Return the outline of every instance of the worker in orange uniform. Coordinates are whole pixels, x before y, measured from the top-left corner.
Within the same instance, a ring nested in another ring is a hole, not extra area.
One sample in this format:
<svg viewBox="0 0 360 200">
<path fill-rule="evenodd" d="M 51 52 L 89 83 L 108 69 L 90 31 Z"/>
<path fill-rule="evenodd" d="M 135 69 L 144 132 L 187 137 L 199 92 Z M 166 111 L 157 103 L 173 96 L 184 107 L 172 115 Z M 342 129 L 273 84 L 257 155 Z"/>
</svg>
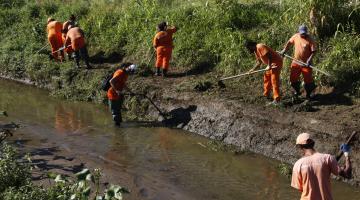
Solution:
<svg viewBox="0 0 360 200">
<path fill-rule="evenodd" d="M 308 67 L 312 64 L 313 57 L 316 51 L 316 45 L 314 41 L 308 33 L 308 29 L 305 25 L 301 25 L 298 30 L 298 33 L 292 36 L 289 40 L 285 45 L 283 50 L 279 53 L 283 54 L 287 51 L 290 45 L 294 45 L 294 58 L 303 62 L 308 65 L 304 66 L 294 61 L 292 62 L 291 66 L 290 81 L 295 93 L 294 93 L 296 97 L 301 95 L 300 88 L 301 83 L 300 80 L 300 74 L 303 74 L 304 82 L 304 86 L 306 93 L 306 99 L 310 99 L 312 93 L 316 87 L 312 75 L 312 68 Z"/>
<path fill-rule="evenodd" d="M 115 71 L 112 77 L 109 82 L 111 87 L 108 89 L 107 94 L 110 110 L 112 114 L 113 120 L 116 126 L 120 126 L 120 125 L 122 121 L 121 109 L 124 98 L 124 94 L 121 93 L 124 89 L 129 91 L 132 95 L 133 94 L 130 90 L 126 85 L 126 83 L 129 74 L 133 74 L 135 71 L 137 67 L 135 64 L 129 63 L 125 63 L 121 65 L 119 69 Z"/>
<path fill-rule="evenodd" d="M 52 54 L 52 55 L 54 59 L 62 61 L 64 57 L 64 52 L 62 51 L 59 52 L 58 50 L 63 46 L 63 42 L 61 33 L 62 31 L 62 23 L 61 23 L 57 21 L 56 22 L 54 18 L 48 18 L 47 22 L 47 26 L 48 40 L 51 46 Z M 59 55 L 60 52 L 60 57 Z"/>
<path fill-rule="evenodd" d="M 351 163 L 349 155 L 350 150 L 350 146 L 346 144 L 342 144 L 339 149 L 344 153 L 345 159 L 345 167 L 340 167 L 335 157 L 329 154 L 325 154 L 317 152 L 314 148 L 315 142 L 308 133 L 303 133 L 297 136 L 296 142 L 296 146 L 300 151 L 303 157 L 297 161 L 294 165 L 292 175 L 291 186 L 301 192 L 301 200 L 332 200 L 331 186 L 330 181 L 330 175 L 333 174 L 337 176 L 339 175 L 345 178 L 351 178 L 351 174 L 352 170 Z"/>
<path fill-rule="evenodd" d="M 278 105 L 280 101 L 280 74 L 283 63 L 281 56 L 269 47 L 261 43 L 257 44 L 256 42 L 251 41 L 247 41 L 244 46 L 248 49 L 250 53 L 254 53 L 256 57 L 256 63 L 254 67 L 249 72 L 253 71 L 260 67 L 262 63 L 267 65 L 267 70 L 264 75 L 264 91 L 263 95 L 266 97 L 269 97 L 271 89 L 273 93 L 273 100 L 270 104 L 274 105 Z"/>
<path fill-rule="evenodd" d="M 86 65 L 87 69 L 90 69 L 91 67 L 89 63 L 89 58 L 87 49 L 85 41 L 84 34 L 83 30 L 78 27 L 70 25 L 68 26 L 68 30 L 65 41 L 65 44 L 71 44 L 71 48 L 73 49 L 74 53 L 75 61 L 78 68 L 80 68 L 80 57 L 84 60 Z"/>
<path fill-rule="evenodd" d="M 166 22 L 161 22 L 161 23 L 157 25 L 157 32 L 153 40 L 153 47 L 155 48 L 156 52 L 157 59 L 156 62 L 156 71 L 155 75 L 159 76 L 161 75 L 160 70 L 161 67 L 162 69 L 162 75 L 166 77 L 168 70 L 173 48 L 174 48 L 173 44 L 173 40 L 172 36 L 177 30 L 175 26 L 169 27 L 168 26 Z"/>
<path fill-rule="evenodd" d="M 65 43 L 67 33 L 70 25 L 74 27 L 75 26 L 77 25 L 76 20 L 76 19 L 75 15 L 71 14 L 69 18 L 70 19 L 65 22 L 64 23 L 62 29 L 62 35 L 64 43 L 66 47 L 65 52 L 66 52 L 70 61 L 72 58 L 71 56 L 73 52 L 73 48 L 72 50 L 71 46 L 69 47 L 66 46 L 68 46 L 71 44 L 69 43 Z"/>
</svg>

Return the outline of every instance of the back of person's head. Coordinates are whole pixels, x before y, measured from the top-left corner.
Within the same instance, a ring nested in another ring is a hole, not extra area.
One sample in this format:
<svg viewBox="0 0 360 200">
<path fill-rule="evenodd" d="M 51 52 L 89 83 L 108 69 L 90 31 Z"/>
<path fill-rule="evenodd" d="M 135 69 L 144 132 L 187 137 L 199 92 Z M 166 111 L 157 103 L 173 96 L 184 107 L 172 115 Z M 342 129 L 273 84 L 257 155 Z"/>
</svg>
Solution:
<svg viewBox="0 0 360 200">
<path fill-rule="evenodd" d="M 301 149 L 313 149 L 315 144 L 315 141 L 312 139 L 310 134 L 306 133 L 303 133 L 299 134 L 296 140 L 296 146 L 300 148 Z"/>
<path fill-rule="evenodd" d="M 71 14 L 69 18 L 69 20 L 74 21 L 76 20 L 76 18 L 74 14 Z"/>
<path fill-rule="evenodd" d="M 51 17 L 50 16 L 47 20 L 47 23 L 49 23 L 53 21 L 55 21 L 55 19 Z"/>
<path fill-rule="evenodd" d="M 246 42 L 245 40 L 244 46 L 249 50 L 250 50 L 256 47 L 257 43 L 257 42 L 251 40 L 247 40 Z"/>
<path fill-rule="evenodd" d="M 167 23 L 164 21 L 162 22 L 157 25 L 157 29 L 160 31 L 165 31 L 167 26 Z"/>
</svg>

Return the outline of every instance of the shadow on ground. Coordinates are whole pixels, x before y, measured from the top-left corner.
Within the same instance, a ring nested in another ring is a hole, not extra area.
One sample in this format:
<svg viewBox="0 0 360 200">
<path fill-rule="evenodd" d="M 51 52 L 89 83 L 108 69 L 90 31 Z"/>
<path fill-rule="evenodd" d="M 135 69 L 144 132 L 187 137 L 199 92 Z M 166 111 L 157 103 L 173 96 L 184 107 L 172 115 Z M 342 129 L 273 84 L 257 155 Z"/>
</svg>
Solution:
<svg viewBox="0 0 360 200">
<path fill-rule="evenodd" d="M 185 71 L 186 72 L 172 73 L 173 72 L 168 73 L 167 77 L 173 78 L 177 78 L 194 75 L 199 75 L 207 73 L 212 71 L 215 66 L 214 63 L 208 62 L 202 62 L 197 65 L 189 70 Z M 170 70 L 171 72 L 171 69 Z"/>
<path fill-rule="evenodd" d="M 319 110 L 318 106 L 329 106 L 333 105 L 340 106 L 340 105 L 349 106 L 353 105 L 353 102 L 351 98 L 347 96 L 343 93 L 338 93 L 340 92 L 333 91 L 333 92 L 325 94 L 316 94 L 310 101 L 302 97 L 284 97 L 283 104 L 286 108 L 291 108 L 293 111 L 298 112 L 315 112 Z"/>
<path fill-rule="evenodd" d="M 97 53 L 89 58 L 90 63 L 97 64 L 101 64 L 108 63 L 112 64 L 121 62 L 124 56 L 122 53 L 114 52 L 108 55 L 105 55 L 105 52 L 101 51 Z"/>
<path fill-rule="evenodd" d="M 186 126 L 191 120 L 191 112 L 192 112 L 196 111 L 197 107 L 196 105 L 191 105 L 186 108 L 182 108 L 182 107 L 174 109 L 167 113 L 167 114 L 172 117 L 163 120 L 162 123 L 163 123 L 167 126 L 172 127 L 182 128 Z"/>
</svg>

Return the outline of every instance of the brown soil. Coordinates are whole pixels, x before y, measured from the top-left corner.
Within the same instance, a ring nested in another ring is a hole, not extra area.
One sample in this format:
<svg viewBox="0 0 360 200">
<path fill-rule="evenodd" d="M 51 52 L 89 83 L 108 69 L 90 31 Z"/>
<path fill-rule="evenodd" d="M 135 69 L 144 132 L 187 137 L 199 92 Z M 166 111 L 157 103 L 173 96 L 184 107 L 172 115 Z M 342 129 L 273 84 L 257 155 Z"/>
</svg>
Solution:
<svg viewBox="0 0 360 200">
<path fill-rule="evenodd" d="M 152 76 L 148 77 L 134 77 L 129 80 L 130 87 L 137 91 L 146 93 L 155 100 L 156 104 L 169 113 L 170 119 L 165 120 L 150 106 L 150 114 L 171 126 L 176 127 L 236 146 L 240 150 L 248 150 L 289 163 L 293 164 L 300 156 L 294 147 L 294 143 L 297 135 L 302 132 L 308 132 L 312 134 L 316 142 L 316 149 L 321 152 L 334 154 L 338 152 L 340 144 L 345 142 L 352 132 L 358 130 L 360 111 L 359 100 L 345 93 L 338 92 L 335 88 L 318 87 L 315 93 L 314 100 L 306 102 L 305 98 L 293 99 L 288 84 L 284 81 L 282 85 L 283 97 L 281 106 L 275 107 L 265 105 L 270 101 L 262 96 L 262 76 L 258 75 L 226 81 L 226 88 L 219 87 L 217 80 L 219 79 L 218 75 L 211 73 L 199 75 L 188 75 L 174 72 L 165 78 Z M 359 185 L 360 181 L 360 139 L 360 133 L 354 139 L 352 145 L 353 177 L 352 183 Z"/>
</svg>

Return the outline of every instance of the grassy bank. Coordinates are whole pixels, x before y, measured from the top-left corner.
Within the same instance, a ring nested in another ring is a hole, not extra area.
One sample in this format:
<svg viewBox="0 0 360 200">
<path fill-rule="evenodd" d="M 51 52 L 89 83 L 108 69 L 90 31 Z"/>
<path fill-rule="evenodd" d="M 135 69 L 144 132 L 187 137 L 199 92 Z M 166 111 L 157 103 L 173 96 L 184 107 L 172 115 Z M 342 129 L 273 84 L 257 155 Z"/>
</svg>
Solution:
<svg viewBox="0 0 360 200">
<path fill-rule="evenodd" d="M 241 1 L 233 0 L 188 1 L 182 0 L 130 0 L 70 1 L 0 0 L 0 23 L 1 45 L 0 65 L 1 73 L 15 77 L 25 77 L 40 83 L 51 84 L 56 89 L 52 92 L 59 96 L 81 100 L 102 101 L 103 95 L 98 89 L 103 76 L 117 63 L 124 61 L 133 61 L 141 65 L 143 74 L 151 69 L 154 61 L 151 40 L 155 33 L 156 24 L 164 20 L 179 27 L 179 31 L 175 34 L 175 49 L 171 65 L 178 71 L 194 74 L 201 74 L 211 71 L 221 74 L 232 75 L 248 69 L 253 65 L 253 56 L 248 54 L 242 45 L 247 38 L 268 44 L 275 49 L 280 50 L 289 37 L 297 31 L 297 27 L 303 23 L 307 24 L 319 43 L 319 50 L 315 60 L 316 66 L 333 74 L 331 79 L 316 73 L 316 79 L 320 84 L 341 87 L 359 96 L 360 83 L 360 37 L 360 12 L 359 5 L 342 0 L 301 0 L 296 2 L 289 0 L 274 1 L 254 0 Z M 86 33 L 91 60 L 98 69 L 87 71 L 75 69 L 73 62 L 59 63 L 49 60 L 50 47 L 40 50 L 47 43 L 45 30 L 47 17 L 51 16 L 60 21 L 65 21 L 71 13 L 77 15 L 79 23 Z M 287 70 L 283 70 L 284 83 L 288 81 Z"/>
</svg>

